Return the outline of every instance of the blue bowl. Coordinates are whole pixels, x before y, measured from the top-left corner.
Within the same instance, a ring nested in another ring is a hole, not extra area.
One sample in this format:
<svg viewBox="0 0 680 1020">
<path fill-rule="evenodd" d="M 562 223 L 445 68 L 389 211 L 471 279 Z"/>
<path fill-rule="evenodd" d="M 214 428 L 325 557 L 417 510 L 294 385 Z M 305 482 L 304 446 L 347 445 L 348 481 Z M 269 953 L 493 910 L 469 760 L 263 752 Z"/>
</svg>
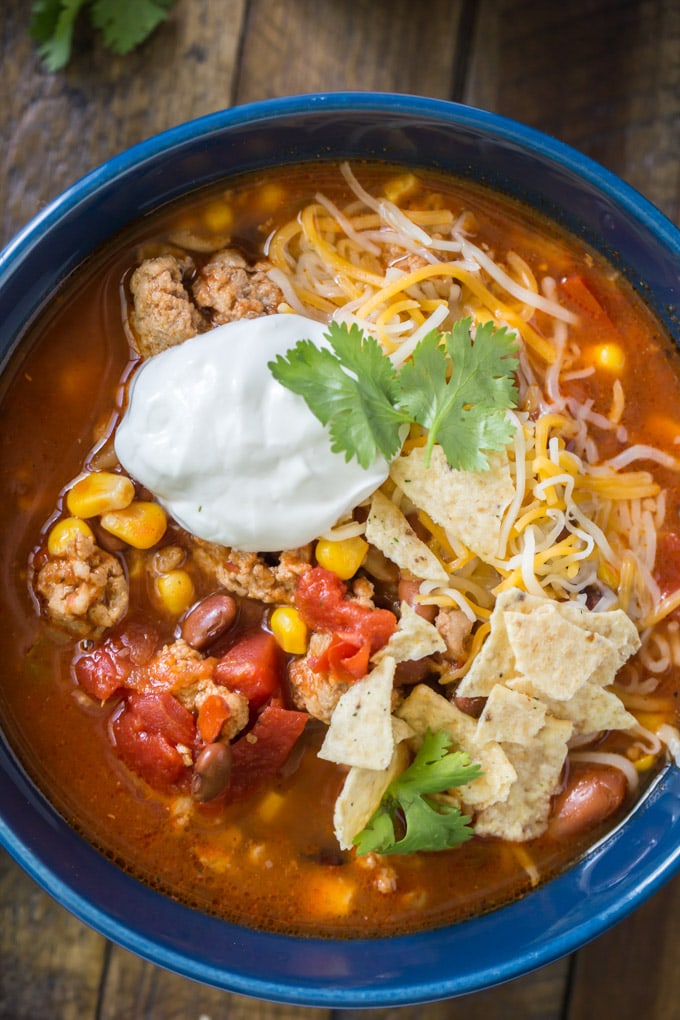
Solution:
<svg viewBox="0 0 680 1020">
<path fill-rule="evenodd" d="M 294 938 L 253 931 L 199 913 L 150 890 L 123 872 L 72 831 L 28 778 L 8 745 L 0 739 L 0 841 L 21 866 L 69 911 L 113 941 L 159 965 L 189 977 L 236 993 L 302 1005 L 353 1008 L 412 1004 L 469 993 L 524 974 L 578 948 L 632 911 L 680 868 L 680 851 L 675 825 L 680 814 L 680 771 L 669 766 L 639 805 L 618 828 L 565 873 L 515 903 L 481 917 L 443 929 L 390 939 L 336 941 Z M 96 169 L 43 210 L 0 255 L 0 357 L 4 366 L 30 323 L 58 285 L 91 251 L 134 220 L 174 198 L 234 173 L 304 161 L 368 158 L 444 170 L 487 183 L 545 213 L 608 257 L 640 292 L 671 332 L 677 335 L 680 288 L 680 232 L 655 208 L 618 178 L 574 150 L 534 130 L 492 114 L 436 100 L 399 95 L 335 93 L 279 99 L 235 108 L 174 128 L 135 147 Z"/>
</svg>

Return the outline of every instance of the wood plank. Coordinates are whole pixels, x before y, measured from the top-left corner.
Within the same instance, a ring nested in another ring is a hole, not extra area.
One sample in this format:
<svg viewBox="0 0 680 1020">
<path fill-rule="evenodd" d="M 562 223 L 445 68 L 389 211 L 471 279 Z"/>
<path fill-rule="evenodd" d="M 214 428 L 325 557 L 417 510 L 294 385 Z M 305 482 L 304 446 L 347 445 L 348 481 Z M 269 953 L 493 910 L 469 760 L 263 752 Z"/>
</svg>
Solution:
<svg viewBox="0 0 680 1020">
<path fill-rule="evenodd" d="M 428 0 L 426 17 L 413 17 L 413 0 L 394 0 L 390 3 L 367 0 L 339 3 L 334 0 L 252 0 L 247 24 L 258 27 L 246 33 L 235 99 L 241 103 L 275 96 L 314 91 L 335 91 L 349 89 L 405 92 L 444 98 L 449 98 L 459 59 L 458 34 L 465 0 Z"/>
<path fill-rule="evenodd" d="M 28 32 L 30 5 L 20 0 L 3 0 L 3 16 L 0 20 L 0 65 L 3 69 L 3 102 L 0 106 L 0 128 L 6 172 L 0 175 L 0 244 L 6 243 L 43 205 L 91 169 L 126 148 L 162 130 L 232 104 L 236 67 L 246 4 L 245 0 L 194 0 L 190 3 L 175 3 L 169 18 L 139 49 L 122 58 L 105 51 L 98 36 L 85 30 L 78 32 L 78 46 L 68 67 L 58 74 L 48 74 L 40 64 Z"/>
<path fill-rule="evenodd" d="M 491 989 L 429 1004 L 388 1009 L 354 1010 L 336 1010 L 333 1014 L 333 1020 L 516 1020 L 561 1020 L 563 997 L 570 965 L 568 959 L 563 959 L 530 974 Z"/>
<path fill-rule="evenodd" d="M 330 1020 L 331 1013 L 327 1009 L 305 1008 L 256 1000 L 215 989 L 171 973 L 140 959 L 119 947 L 112 946 L 102 992 L 102 1005 L 97 1020 L 119 1020 L 123 1017 L 136 1018 L 161 1018 L 165 1020 L 185 1020 L 189 1017 L 207 1020 L 301 1020 Z"/>
<path fill-rule="evenodd" d="M 568 4 L 547 4 L 539 0 L 481 0 L 477 11 L 474 55 L 464 97 L 466 102 L 510 116 L 565 141 L 623 177 L 676 222 L 680 222 L 680 134 L 677 129 L 680 107 L 680 5 L 663 0 L 576 0 Z"/>
<path fill-rule="evenodd" d="M 565 1020 L 600 1020 L 604 1017 L 615 1017 L 619 1020 L 638 1020 L 643 1016 L 649 1020 L 676 1020 L 680 1013 L 680 880 L 674 880 L 639 908 L 635 913 L 580 951 L 575 962 L 569 1005 Z"/>
<path fill-rule="evenodd" d="M 0 850 L 0 1020 L 42 1020 L 52 1016 L 61 1020 L 94 1020 L 106 950 L 106 941 L 72 916 L 41 890 L 4 851 Z"/>
</svg>

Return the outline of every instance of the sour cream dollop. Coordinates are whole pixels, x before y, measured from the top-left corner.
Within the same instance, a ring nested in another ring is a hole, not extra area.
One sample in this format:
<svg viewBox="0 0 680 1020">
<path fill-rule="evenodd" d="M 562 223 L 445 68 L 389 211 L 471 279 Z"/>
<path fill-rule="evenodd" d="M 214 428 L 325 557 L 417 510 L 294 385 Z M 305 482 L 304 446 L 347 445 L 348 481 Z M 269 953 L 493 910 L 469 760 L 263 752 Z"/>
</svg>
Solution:
<svg viewBox="0 0 680 1020">
<path fill-rule="evenodd" d="M 298 547 L 319 536 L 376 489 L 387 478 L 388 464 L 381 458 L 368 470 L 332 451 L 328 431 L 314 416 L 303 399 L 276 382 L 267 365 L 277 354 L 284 354 L 301 339 L 309 339 L 319 346 L 327 346 L 326 325 L 295 314 L 277 314 L 225 324 L 166 350 L 144 362 L 132 378 L 127 409 L 115 435 L 115 451 L 126 472 L 150 490 L 165 509 L 185 529 L 200 538 L 246 551 L 275 551 Z"/>
</svg>

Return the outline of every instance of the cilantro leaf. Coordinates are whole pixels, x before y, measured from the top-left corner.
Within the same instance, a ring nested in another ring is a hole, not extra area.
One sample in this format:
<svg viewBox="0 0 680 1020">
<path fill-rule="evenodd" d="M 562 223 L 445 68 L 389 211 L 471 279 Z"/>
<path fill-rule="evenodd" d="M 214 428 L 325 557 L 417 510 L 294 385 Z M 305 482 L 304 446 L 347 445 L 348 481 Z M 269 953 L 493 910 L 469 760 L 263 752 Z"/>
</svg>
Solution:
<svg viewBox="0 0 680 1020">
<path fill-rule="evenodd" d="M 129 52 L 144 40 L 166 17 L 173 0 L 92 0 L 91 17 L 94 26 L 102 31 L 105 45 L 114 52 L 123 55 Z"/>
<path fill-rule="evenodd" d="M 62 68 L 67 64 L 71 54 L 73 31 L 76 18 L 81 9 L 90 0 L 38 0 L 32 6 L 32 17 L 29 28 L 31 36 L 39 43 L 38 52 L 48 71 L 54 72 Z"/>
<path fill-rule="evenodd" d="M 61 70 L 69 61 L 72 50 L 74 25 L 81 10 L 87 9 L 93 26 L 102 31 L 104 44 L 115 53 L 126 54 L 144 40 L 165 19 L 174 0 L 35 0 L 32 6 L 29 32 L 39 44 L 38 51 L 48 71 Z"/>
<path fill-rule="evenodd" d="M 489 464 L 484 451 L 502 449 L 512 438 L 514 427 L 506 418 L 505 410 L 516 403 L 517 392 L 512 374 L 518 365 L 514 352 L 514 337 L 505 329 L 495 329 L 492 323 L 481 324 L 477 329 L 474 343 L 471 336 L 471 319 L 467 318 L 456 323 L 451 333 L 444 335 L 444 348 L 436 331 L 430 332 L 415 348 L 411 361 L 405 364 L 400 374 L 401 404 L 417 423 L 428 429 L 425 460 L 427 466 L 434 442 L 439 442 L 450 465 L 461 470 L 475 471 L 487 469 Z"/>
<path fill-rule="evenodd" d="M 301 340 L 284 356 L 280 355 L 268 365 L 274 377 L 283 385 L 304 398 L 310 409 L 323 424 L 329 427 L 333 450 L 344 454 L 348 462 L 354 455 L 362 467 L 369 468 L 380 452 L 388 461 L 397 453 L 401 445 L 400 428 L 407 419 L 397 406 L 398 390 L 394 369 L 374 338 L 365 336 L 357 326 L 331 322 L 327 335 L 332 349 L 318 347 L 309 340 Z"/>
<path fill-rule="evenodd" d="M 426 466 L 435 442 L 439 442 L 451 467 L 475 472 L 490 467 L 484 451 L 501 450 L 511 439 L 515 428 L 505 412 L 517 402 L 514 374 L 517 364 L 514 335 L 489 323 L 477 326 L 475 342 L 471 337 L 472 322 L 469 318 L 456 323 L 451 333 L 443 335 L 434 330 L 418 342 L 409 361 L 398 371 L 375 339 L 364 334 L 358 326 L 332 323 L 326 335 L 331 346 L 320 350 L 309 340 L 299 341 L 293 349 L 268 364 L 277 381 L 304 398 L 312 412 L 330 431 L 333 452 L 344 453 L 347 462 L 354 456 L 365 469 L 381 454 L 389 462 L 400 450 L 403 425 L 418 424 L 427 429 Z"/>
<path fill-rule="evenodd" d="M 466 752 L 450 751 L 451 739 L 444 731 L 435 733 L 428 731 L 416 756 L 409 767 L 390 784 L 379 807 L 366 826 L 354 839 L 358 855 L 364 855 L 372 851 L 383 854 L 403 854 L 421 851 L 435 851 L 452 848 L 471 838 L 470 817 L 462 814 L 457 806 L 441 801 L 432 796 L 469 782 L 481 775 L 480 765 L 471 763 Z M 401 839 L 396 838 L 397 825 L 405 830 Z"/>
</svg>

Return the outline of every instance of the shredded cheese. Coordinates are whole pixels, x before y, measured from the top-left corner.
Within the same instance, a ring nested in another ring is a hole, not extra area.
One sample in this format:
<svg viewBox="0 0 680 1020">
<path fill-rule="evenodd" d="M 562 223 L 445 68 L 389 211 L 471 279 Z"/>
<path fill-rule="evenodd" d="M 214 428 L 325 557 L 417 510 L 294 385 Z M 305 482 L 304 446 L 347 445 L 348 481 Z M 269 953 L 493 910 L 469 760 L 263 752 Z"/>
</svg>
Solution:
<svg viewBox="0 0 680 1020">
<path fill-rule="evenodd" d="M 651 462 L 677 472 L 680 461 L 652 445 L 636 444 L 613 456 L 601 457 L 598 436 L 606 433 L 625 443 L 624 413 L 627 399 L 620 377 L 612 381 L 609 407 L 599 411 L 592 398 L 579 400 L 568 382 L 591 376 L 597 369 L 571 336 L 578 317 L 561 301 L 561 291 L 553 276 L 541 276 L 514 251 L 496 253 L 475 237 L 475 216 L 448 208 L 409 209 L 405 203 L 419 183 L 414 175 L 377 195 L 370 195 L 347 164 L 340 168 L 352 196 L 344 205 L 320 193 L 297 217 L 276 230 L 268 243 L 273 276 L 291 310 L 317 318 L 355 323 L 377 339 L 396 366 L 408 360 L 419 340 L 433 329 L 446 330 L 457 319 L 471 313 L 478 323 L 490 319 L 515 331 L 521 343 L 518 385 L 524 410 L 507 412 L 517 426 L 508 454 L 514 493 L 501 521 L 497 558 L 487 563 L 464 548 L 461 542 L 419 511 L 427 543 L 448 572 L 449 583 L 421 586 L 419 601 L 442 608 L 459 608 L 474 624 L 471 657 L 456 675 L 463 675 L 483 642 L 480 638 L 497 594 L 517 586 L 534 595 L 585 602 L 587 593 L 598 609 L 624 608 L 641 630 L 654 626 L 680 606 L 680 591 L 662 597 L 653 576 L 657 534 L 665 519 L 665 495 L 654 478 L 639 462 Z M 647 648 L 651 672 L 671 659 L 671 651 Z M 423 437 L 410 436 L 405 449 L 419 445 Z M 674 661 L 680 662 L 680 637 L 676 633 Z M 338 534 L 354 534 L 345 521 Z"/>
</svg>

